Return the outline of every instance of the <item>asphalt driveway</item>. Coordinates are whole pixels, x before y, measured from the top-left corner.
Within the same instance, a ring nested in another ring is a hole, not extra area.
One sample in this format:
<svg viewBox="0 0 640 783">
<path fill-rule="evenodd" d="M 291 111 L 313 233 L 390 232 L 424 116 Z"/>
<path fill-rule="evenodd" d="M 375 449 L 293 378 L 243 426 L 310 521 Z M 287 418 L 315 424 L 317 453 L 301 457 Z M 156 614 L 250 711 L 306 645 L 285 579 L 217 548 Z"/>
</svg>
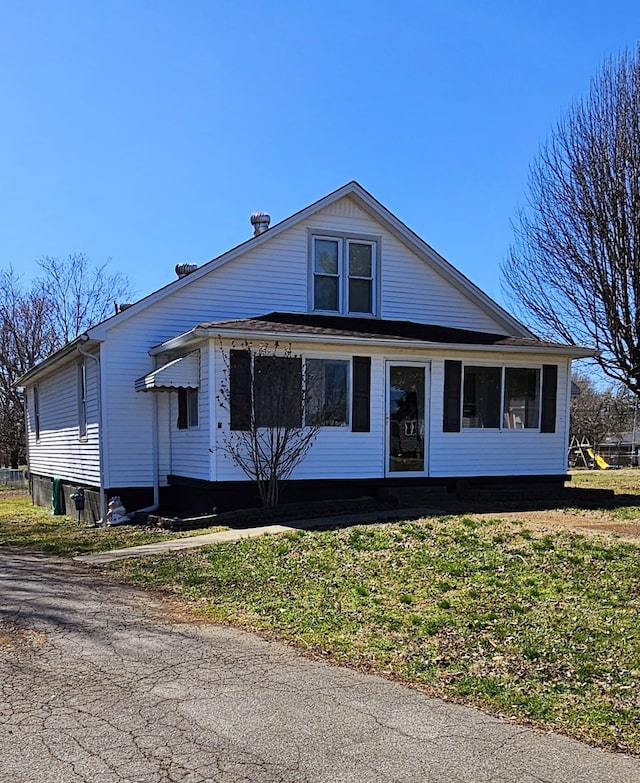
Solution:
<svg viewBox="0 0 640 783">
<path fill-rule="evenodd" d="M 269 783 L 379 783 L 489 783 L 636 783 L 640 778 L 640 759 L 605 753 L 565 738 L 503 723 L 474 710 L 435 700 L 393 682 L 307 659 L 286 646 L 226 627 L 188 622 L 173 603 L 101 577 L 99 573 L 70 561 L 0 548 L 0 780 L 9 783 L 201 783 L 205 781 Z"/>
</svg>

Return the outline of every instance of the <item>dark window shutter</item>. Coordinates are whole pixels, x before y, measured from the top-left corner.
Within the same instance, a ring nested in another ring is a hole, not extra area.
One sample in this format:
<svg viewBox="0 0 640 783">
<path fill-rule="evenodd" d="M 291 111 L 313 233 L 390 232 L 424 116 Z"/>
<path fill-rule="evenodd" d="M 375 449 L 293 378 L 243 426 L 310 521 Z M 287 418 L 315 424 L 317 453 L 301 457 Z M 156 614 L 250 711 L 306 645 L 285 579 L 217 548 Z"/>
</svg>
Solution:
<svg viewBox="0 0 640 783">
<path fill-rule="evenodd" d="M 365 357 L 353 356 L 353 386 L 352 409 L 352 431 L 357 432 L 370 432 L 370 395 L 371 373 L 371 357 Z"/>
<path fill-rule="evenodd" d="M 251 426 L 251 358 L 249 350 L 230 350 L 229 362 L 230 422 L 230 429 L 235 430 L 249 430 Z"/>
<path fill-rule="evenodd" d="M 461 361 L 449 360 L 445 360 L 444 365 L 444 388 L 443 411 L 443 432 L 459 432 L 461 425 L 460 410 L 461 412 L 461 393 L 462 365 Z"/>
<path fill-rule="evenodd" d="M 187 403 L 187 392 L 186 388 L 180 387 L 178 389 L 178 410 L 177 429 L 186 429 L 188 426 Z"/>
<path fill-rule="evenodd" d="M 267 427 L 300 428 L 302 424 L 302 363 L 300 357 L 286 357 L 267 355 L 258 355 L 254 361 L 254 394 L 255 422 L 257 427 Z"/>
<path fill-rule="evenodd" d="M 285 357 L 284 366 L 287 379 L 286 392 L 288 401 L 283 418 L 286 427 L 302 428 L 302 414 L 303 410 L 302 387 L 302 360 L 298 357 Z"/>
<path fill-rule="evenodd" d="M 556 429 L 557 381 L 557 371 L 558 369 L 556 365 L 543 365 L 542 382 L 542 399 L 541 422 L 541 432 L 546 433 L 554 433 Z"/>
</svg>

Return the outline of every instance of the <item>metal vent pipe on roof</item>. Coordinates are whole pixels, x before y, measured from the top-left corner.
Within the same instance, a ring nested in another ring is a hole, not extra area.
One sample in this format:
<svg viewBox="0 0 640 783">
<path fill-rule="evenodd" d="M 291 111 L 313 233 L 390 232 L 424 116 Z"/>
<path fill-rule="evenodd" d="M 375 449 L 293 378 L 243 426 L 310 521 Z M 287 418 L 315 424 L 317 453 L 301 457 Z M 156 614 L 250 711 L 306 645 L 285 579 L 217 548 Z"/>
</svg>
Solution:
<svg viewBox="0 0 640 783">
<path fill-rule="evenodd" d="M 269 214 L 265 212 L 259 211 L 251 214 L 250 219 L 251 224 L 254 226 L 254 236 L 257 236 L 267 231 L 269 227 L 271 219 Z"/>
<path fill-rule="evenodd" d="M 179 279 L 180 279 L 192 273 L 198 268 L 197 264 L 193 263 L 178 263 L 175 268 L 175 271 Z"/>
</svg>

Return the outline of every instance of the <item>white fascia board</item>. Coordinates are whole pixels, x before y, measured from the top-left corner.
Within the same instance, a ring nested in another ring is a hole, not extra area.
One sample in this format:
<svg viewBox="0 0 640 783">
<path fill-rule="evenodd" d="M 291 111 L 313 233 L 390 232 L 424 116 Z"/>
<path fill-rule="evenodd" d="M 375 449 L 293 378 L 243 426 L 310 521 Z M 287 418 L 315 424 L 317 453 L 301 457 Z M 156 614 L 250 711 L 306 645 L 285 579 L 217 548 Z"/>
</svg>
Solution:
<svg viewBox="0 0 640 783">
<path fill-rule="evenodd" d="M 197 327 L 150 349 L 149 354 L 153 356 L 190 346 L 204 339 L 240 339 L 255 342 L 265 340 L 269 341 L 319 343 L 331 345 L 350 345 L 366 347 L 427 350 L 445 352 L 529 353 L 554 355 L 573 358 L 582 358 L 593 357 L 596 352 L 590 349 L 573 346 L 534 346 L 490 345 L 442 343 L 414 340 L 401 340 L 389 338 L 371 338 L 331 335 L 310 335 L 306 333 L 270 331 L 262 331 L 258 332 L 240 329 L 221 329 Z"/>
</svg>

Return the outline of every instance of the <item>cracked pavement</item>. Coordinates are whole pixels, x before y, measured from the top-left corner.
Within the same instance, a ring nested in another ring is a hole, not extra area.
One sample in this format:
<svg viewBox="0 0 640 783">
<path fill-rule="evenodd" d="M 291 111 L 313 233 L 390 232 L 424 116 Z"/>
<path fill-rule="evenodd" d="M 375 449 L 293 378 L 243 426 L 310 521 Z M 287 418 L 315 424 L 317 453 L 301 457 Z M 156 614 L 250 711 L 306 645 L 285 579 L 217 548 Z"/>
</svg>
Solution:
<svg viewBox="0 0 640 783">
<path fill-rule="evenodd" d="M 640 778 L 640 759 L 600 751 L 563 737 L 508 724 L 475 710 L 437 700 L 388 680 L 305 658 L 290 647 L 238 630 L 213 624 L 187 622 L 176 603 L 115 581 L 72 561 L 0 547 L 0 780 L 10 783 L 197 783 L 205 781 L 267 783 L 462 783 L 636 783 Z"/>
</svg>

